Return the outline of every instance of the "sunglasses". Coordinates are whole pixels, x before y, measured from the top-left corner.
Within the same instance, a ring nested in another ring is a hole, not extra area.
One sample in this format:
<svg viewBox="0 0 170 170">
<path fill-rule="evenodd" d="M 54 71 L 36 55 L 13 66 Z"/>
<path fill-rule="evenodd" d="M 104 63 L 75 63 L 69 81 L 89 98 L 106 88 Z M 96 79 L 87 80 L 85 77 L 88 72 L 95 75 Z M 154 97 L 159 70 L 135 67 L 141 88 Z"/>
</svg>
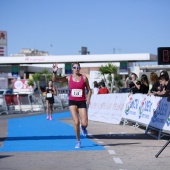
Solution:
<svg viewBox="0 0 170 170">
<path fill-rule="evenodd" d="M 74 65 L 73 69 L 81 70 L 79 69 L 82 67 L 79 66 L 75 67 Z"/>
</svg>

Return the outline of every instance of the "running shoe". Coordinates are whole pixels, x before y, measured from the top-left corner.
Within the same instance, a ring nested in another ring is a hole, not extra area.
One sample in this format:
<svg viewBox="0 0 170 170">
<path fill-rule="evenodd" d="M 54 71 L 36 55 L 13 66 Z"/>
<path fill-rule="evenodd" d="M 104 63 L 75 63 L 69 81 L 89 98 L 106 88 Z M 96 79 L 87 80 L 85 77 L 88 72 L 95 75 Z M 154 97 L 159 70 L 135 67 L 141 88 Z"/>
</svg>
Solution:
<svg viewBox="0 0 170 170">
<path fill-rule="evenodd" d="M 54 119 L 50 116 L 49 120 L 50 120 Z"/>
<path fill-rule="evenodd" d="M 49 120 L 49 116 L 47 116 L 46 119 Z"/>
<path fill-rule="evenodd" d="M 77 141 L 75 147 L 76 148 L 81 148 L 81 142 L 79 141 Z"/>
<path fill-rule="evenodd" d="M 86 127 L 81 126 L 81 132 L 84 137 L 87 137 L 88 133 Z"/>
</svg>

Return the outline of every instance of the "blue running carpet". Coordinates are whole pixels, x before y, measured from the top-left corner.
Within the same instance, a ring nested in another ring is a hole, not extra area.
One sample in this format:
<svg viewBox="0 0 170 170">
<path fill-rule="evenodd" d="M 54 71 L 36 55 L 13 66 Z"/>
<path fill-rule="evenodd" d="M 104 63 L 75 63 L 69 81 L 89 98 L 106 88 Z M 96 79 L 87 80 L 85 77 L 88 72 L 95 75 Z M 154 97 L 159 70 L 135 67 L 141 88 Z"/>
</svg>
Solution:
<svg viewBox="0 0 170 170">
<path fill-rule="evenodd" d="M 105 148 L 95 143 L 89 139 L 82 136 L 81 137 L 82 148 L 78 149 L 75 149 L 76 139 L 74 131 L 74 129 L 72 126 L 62 122 L 61 121 L 60 119 L 69 118 L 71 118 L 70 112 L 65 112 L 63 113 L 59 113 L 53 114 L 53 119 L 52 121 L 48 120 L 46 120 L 46 114 L 42 115 L 28 117 L 18 118 L 9 119 L 8 122 L 8 132 L 7 137 L 2 147 L 0 147 L 0 152 L 25 152 L 48 151 L 68 151 L 99 150 L 105 150 Z"/>
</svg>

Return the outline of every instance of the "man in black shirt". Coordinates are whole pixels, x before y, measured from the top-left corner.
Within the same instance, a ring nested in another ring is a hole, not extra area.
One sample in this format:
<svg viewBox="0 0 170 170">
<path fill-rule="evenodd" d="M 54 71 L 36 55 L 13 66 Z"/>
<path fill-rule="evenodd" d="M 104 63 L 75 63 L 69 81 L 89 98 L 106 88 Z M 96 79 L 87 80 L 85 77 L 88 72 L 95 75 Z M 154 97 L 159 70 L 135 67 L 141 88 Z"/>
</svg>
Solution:
<svg viewBox="0 0 170 170">
<path fill-rule="evenodd" d="M 170 83 L 169 76 L 165 75 L 161 75 L 159 78 L 160 85 L 163 87 L 162 91 L 154 92 L 154 95 L 162 97 L 168 97 L 170 93 Z"/>
</svg>

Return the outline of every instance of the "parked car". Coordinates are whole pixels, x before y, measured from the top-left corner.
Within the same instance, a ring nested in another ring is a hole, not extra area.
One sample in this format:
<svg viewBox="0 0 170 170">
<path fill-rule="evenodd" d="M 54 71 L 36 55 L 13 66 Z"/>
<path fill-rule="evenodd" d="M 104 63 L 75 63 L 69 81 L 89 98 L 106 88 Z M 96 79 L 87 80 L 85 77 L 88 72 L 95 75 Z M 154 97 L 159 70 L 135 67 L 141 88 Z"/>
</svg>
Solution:
<svg viewBox="0 0 170 170">
<path fill-rule="evenodd" d="M 131 89 L 129 88 L 120 88 L 119 93 L 127 93 L 131 92 Z"/>
<path fill-rule="evenodd" d="M 7 94 L 13 94 L 13 89 L 0 89 L 0 96 Z"/>
<path fill-rule="evenodd" d="M 0 105 L 3 105 L 3 100 L 2 96 L 5 96 L 5 99 L 8 106 L 10 104 L 13 103 L 13 98 L 12 93 L 13 95 L 13 89 L 0 89 L 0 98 L 1 96 L 0 101 Z"/>
</svg>

